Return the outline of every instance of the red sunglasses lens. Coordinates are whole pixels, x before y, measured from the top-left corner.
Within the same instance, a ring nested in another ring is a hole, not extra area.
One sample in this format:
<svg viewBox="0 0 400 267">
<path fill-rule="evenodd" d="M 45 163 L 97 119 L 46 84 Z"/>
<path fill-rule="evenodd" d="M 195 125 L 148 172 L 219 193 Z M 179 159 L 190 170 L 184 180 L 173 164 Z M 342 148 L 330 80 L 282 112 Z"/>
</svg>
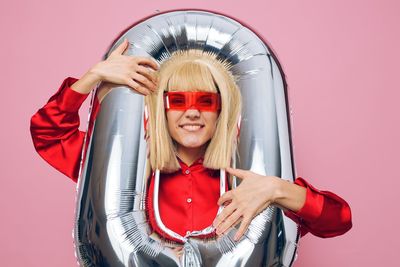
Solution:
<svg viewBox="0 0 400 267">
<path fill-rule="evenodd" d="M 186 105 L 186 100 L 184 95 L 182 94 L 170 94 L 172 95 L 168 95 L 168 97 L 170 109 L 177 108 L 184 108 Z"/>
</svg>

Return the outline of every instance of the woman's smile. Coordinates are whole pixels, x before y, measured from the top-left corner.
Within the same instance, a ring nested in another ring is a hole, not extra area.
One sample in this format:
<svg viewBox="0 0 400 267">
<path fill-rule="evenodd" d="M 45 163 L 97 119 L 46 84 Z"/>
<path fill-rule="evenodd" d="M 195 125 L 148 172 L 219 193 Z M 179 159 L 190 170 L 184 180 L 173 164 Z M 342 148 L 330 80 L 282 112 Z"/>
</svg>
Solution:
<svg viewBox="0 0 400 267">
<path fill-rule="evenodd" d="M 179 127 L 187 131 L 191 132 L 195 132 L 203 128 L 204 126 L 204 124 L 194 123 L 187 123 L 179 125 Z"/>
</svg>

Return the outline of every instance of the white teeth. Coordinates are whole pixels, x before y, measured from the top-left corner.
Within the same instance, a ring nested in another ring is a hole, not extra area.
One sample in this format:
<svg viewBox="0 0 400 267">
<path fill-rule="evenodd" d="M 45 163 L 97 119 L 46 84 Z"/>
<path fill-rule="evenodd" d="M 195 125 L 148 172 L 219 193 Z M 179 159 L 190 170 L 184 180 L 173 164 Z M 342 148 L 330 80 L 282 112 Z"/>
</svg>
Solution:
<svg viewBox="0 0 400 267">
<path fill-rule="evenodd" d="M 199 125 L 185 125 L 181 127 L 184 129 L 190 131 L 195 131 L 200 129 L 202 127 Z"/>
</svg>

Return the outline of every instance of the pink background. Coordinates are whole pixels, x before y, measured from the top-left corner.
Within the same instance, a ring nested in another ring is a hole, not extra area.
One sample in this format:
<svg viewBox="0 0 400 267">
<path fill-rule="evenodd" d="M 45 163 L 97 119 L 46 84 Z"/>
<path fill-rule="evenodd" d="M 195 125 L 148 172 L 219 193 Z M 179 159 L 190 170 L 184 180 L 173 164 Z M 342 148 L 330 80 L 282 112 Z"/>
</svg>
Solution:
<svg viewBox="0 0 400 267">
<path fill-rule="evenodd" d="M 223 12 L 245 22 L 267 39 L 275 51 L 286 73 L 293 116 L 293 131 L 297 172 L 319 188 L 333 191 L 348 201 L 353 211 L 353 227 L 346 235 L 328 240 L 308 235 L 301 239 L 297 266 L 397 266 L 399 231 L 399 209 L 396 203 L 400 182 L 398 169 L 400 142 L 400 121 L 397 106 L 400 96 L 398 83 L 395 78 L 399 76 L 400 18 L 398 1 L 335 0 L 327 1 L 267 1 L 263 0 L 229 1 L 172 1 L 162 0 L 142 1 L 48 1 L 16 1 L 0 2 L 2 104 L 0 105 L 2 126 L 1 137 L 2 186 L 0 190 L 1 230 L 0 266 L 76 266 L 72 236 L 75 202 L 75 184 L 43 161 L 34 151 L 29 131 L 29 119 L 58 88 L 64 77 L 71 75 L 79 78 L 88 68 L 100 59 L 112 40 L 124 29 L 136 21 L 155 12 L 181 8 L 201 8 Z M 86 128 L 88 100 L 81 110 L 82 129 Z"/>
</svg>

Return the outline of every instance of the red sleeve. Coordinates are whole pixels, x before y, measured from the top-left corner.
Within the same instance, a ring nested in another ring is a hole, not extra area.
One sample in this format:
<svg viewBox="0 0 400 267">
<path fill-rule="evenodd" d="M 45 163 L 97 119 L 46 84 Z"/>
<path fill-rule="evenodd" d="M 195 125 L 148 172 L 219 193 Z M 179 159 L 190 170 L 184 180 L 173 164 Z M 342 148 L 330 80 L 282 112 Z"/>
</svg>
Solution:
<svg viewBox="0 0 400 267">
<path fill-rule="evenodd" d="M 77 79 L 68 76 L 63 82 L 58 91 L 51 97 L 47 103 L 32 116 L 30 124 L 30 130 L 34 146 L 39 155 L 52 166 L 76 182 L 78 177 L 81 154 L 85 133 L 79 130 L 80 120 L 78 112 L 82 104 L 89 94 L 82 94 L 71 89 L 70 87 Z"/>
<path fill-rule="evenodd" d="M 337 195 L 331 192 L 318 190 L 302 178 L 298 177 L 294 183 L 307 189 L 305 205 L 298 211 L 294 212 L 287 210 L 284 214 L 299 224 L 301 236 L 303 236 L 309 232 L 319 237 L 326 238 L 341 235 L 350 230 L 352 226 L 352 219 L 350 207 L 346 201 Z"/>
</svg>

